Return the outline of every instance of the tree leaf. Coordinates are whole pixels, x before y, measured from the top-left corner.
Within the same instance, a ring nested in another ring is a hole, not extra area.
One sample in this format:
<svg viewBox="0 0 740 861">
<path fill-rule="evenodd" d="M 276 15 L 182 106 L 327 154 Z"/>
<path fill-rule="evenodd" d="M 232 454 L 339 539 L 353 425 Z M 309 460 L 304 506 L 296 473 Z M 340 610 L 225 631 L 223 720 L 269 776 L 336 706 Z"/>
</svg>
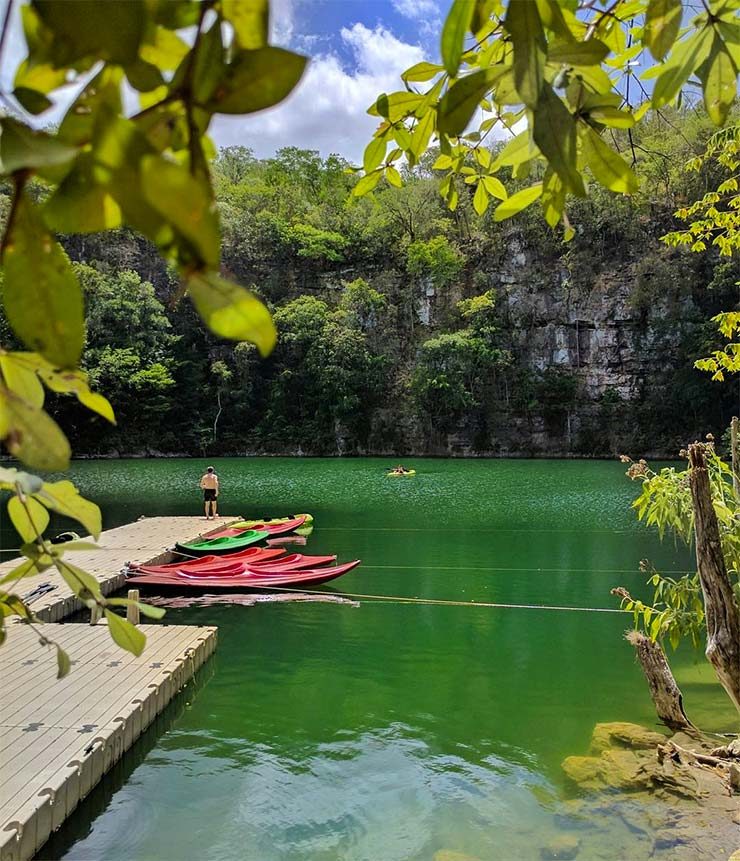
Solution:
<svg viewBox="0 0 740 861">
<path fill-rule="evenodd" d="M 56 422 L 43 411 L 30 405 L 7 388 L 0 388 L 0 426 L 6 447 L 11 454 L 30 467 L 42 471 L 59 471 L 68 468 L 71 453 L 68 441 Z"/>
<path fill-rule="evenodd" d="M 538 155 L 539 151 L 531 140 L 531 134 L 528 128 L 510 140 L 499 153 L 496 157 L 493 164 L 493 170 L 497 170 L 502 166 L 514 166 L 530 160 Z"/>
<path fill-rule="evenodd" d="M 543 188 L 542 183 L 538 183 L 509 196 L 506 200 L 499 204 L 494 212 L 494 221 L 499 222 L 509 218 L 520 212 L 540 198 L 542 194 Z"/>
<path fill-rule="evenodd" d="M 488 193 L 493 196 L 501 200 L 506 200 L 508 196 L 506 189 L 502 183 L 494 176 L 487 175 L 482 177 L 481 181 Z"/>
<path fill-rule="evenodd" d="M 6 236 L 3 260 L 5 271 L 3 298 L 8 321 L 15 332 L 28 346 L 37 351 L 54 364 L 63 367 L 73 367 L 79 362 L 85 337 L 82 294 L 77 278 L 63 250 L 47 229 L 36 208 L 24 194 L 16 200 L 14 217 Z"/>
<path fill-rule="evenodd" d="M 573 40 L 561 40 L 553 42 L 548 46 L 548 62 L 578 66 L 600 65 L 609 53 L 609 48 L 600 40 L 591 38 L 585 41 Z"/>
<path fill-rule="evenodd" d="M 715 125 L 723 125 L 735 98 L 737 85 L 737 70 L 733 61 L 726 49 L 721 38 L 715 34 L 710 55 L 698 70 L 698 74 L 703 86 L 705 107 L 710 118 Z"/>
<path fill-rule="evenodd" d="M 83 153 L 78 158 L 73 168 L 55 190 L 44 207 L 44 216 L 47 223 L 54 231 L 71 234 L 97 232 L 118 228 L 122 223 L 122 215 L 120 207 L 106 188 L 95 182 L 92 172 L 92 157 L 90 153 Z"/>
<path fill-rule="evenodd" d="M 682 0 L 649 0 L 646 12 L 643 40 L 653 56 L 657 60 L 662 60 L 673 45 L 680 31 L 682 15 Z"/>
<path fill-rule="evenodd" d="M 166 613 L 164 608 L 157 607 L 141 602 L 130 599 L 118 598 L 108 598 L 105 603 L 110 606 L 128 606 L 133 605 L 137 606 L 141 614 L 150 618 L 159 619 L 163 618 Z"/>
<path fill-rule="evenodd" d="M 222 337 L 240 341 L 249 341 L 255 344 L 262 355 L 266 357 L 272 350 L 278 337 L 270 313 L 262 302 L 246 289 L 223 279 L 213 272 L 193 275 L 188 282 L 188 291 L 195 306 L 204 321 L 213 332 Z"/>
<path fill-rule="evenodd" d="M 71 671 L 71 662 L 69 656 L 66 651 L 56 644 L 57 674 L 57 679 L 62 679 Z"/>
<path fill-rule="evenodd" d="M 372 138 L 364 151 L 363 162 L 363 167 L 366 173 L 369 173 L 379 166 L 384 159 L 387 148 L 387 143 L 384 137 Z"/>
<path fill-rule="evenodd" d="M 44 393 L 43 386 L 35 370 L 19 358 L 22 354 L 7 353 L 0 356 L 0 368 L 7 387 L 32 406 L 36 408 L 42 407 L 44 402 Z"/>
<path fill-rule="evenodd" d="M 214 112 L 243 114 L 258 111 L 272 106 L 283 100 L 295 87 L 303 74 L 307 62 L 306 57 L 281 48 L 270 46 L 250 51 L 241 52 L 231 64 L 227 75 L 221 82 L 206 107 Z"/>
<path fill-rule="evenodd" d="M 412 113 L 423 103 L 425 97 L 419 94 L 406 91 L 401 91 L 389 94 L 382 93 L 376 101 L 366 112 L 372 116 L 381 116 L 390 122 L 395 123 Z"/>
<path fill-rule="evenodd" d="M 29 169 L 34 170 L 64 164 L 71 161 L 77 153 L 76 149 L 59 140 L 54 136 L 38 131 L 33 130 L 9 117 L 4 117 L 0 122 L 2 133 L 0 140 L 0 161 L 2 172 L 8 174 L 21 170 Z"/>
<path fill-rule="evenodd" d="M 161 71 L 171 71 L 177 68 L 189 51 L 189 47 L 186 42 L 177 35 L 174 31 L 162 26 L 154 26 L 140 48 L 140 58 Z M 221 3 L 223 8 L 229 0 Z"/>
<path fill-rule="evenodd" d="M 60 574 L 74 594 L 84 600 L 102 600 L 102 594 L 99 582 L 92 575 L 76 566 L 69 563 L 63 559 L 57 559 L 56 564 Z"/>
<path fill-rule="evenodd" d="M 635 116 L 627 111 L 606 105 L 592 108 L 588 112 L 589 118 L 598 122 L 608 127 L 619 128 L 632 128 L 635 124 Z"/>
<path fill-rule="evenodd" d="M 48 512 L 41 504 L 31 497 L 25 500 L 25 506 L 17 496 L 12 496 L 8 501 L 7 508 L 9 517 L 16 530 L 25 543 L 35 542 L 38 535 L 43 534 L 50 521 Z"/>
<path fill-rule="evenodd" d="M 712 45 L 712 27 L 704 27 L 688 38 L 681 41 L 676 45 L 667 63 L 662 66 L 662 70 L 654 86 L 652 97 L 652 104 L 654 108 L 658 108 L 672 101 L 678 94 L 690 75 L 708 56 Z"/>
<path fill-rule="evenodd" d="M 146 643 L 146 637 L 140 629 L 110 610 L 104 608 L 104 613 L 107 620 L 111 637 L 118 646 L 138 657 L 142 654 Z"/>
<path fill-rule="evenodd" d="M 418 160 L 427 148 L 435 127 L 435 110 L 428 110 L 426 114 L 419 120 L 414 128 L 411 138 L 409 149 Z"/>
<path fill-rule="evenodd" d="M 102 529 L 102 523 L 101 512 L 97 505 L 81 496 L 73 483 L 67 480 L 63 480 L 55 482 L 45 482 L 40 490 L 33 495 L 46 507 L 62 515 L 78 521 L 96 540 L 98 538 Z"/>
<path fill-rule="evenodd" d="M 546 172 L 543 181 L 542 206 L 545 219 L 550 227 L 555 227 L 561 219 L 564 210 L 566 194 L 565 187 L 559 176 L 550 167 Z"/>
<path fill-rule="evenodd" d="M 152 155 L 141 158 L 142 189 L 145 200 L 169 222 L 181 236 L 185 238 L 199 260 L 209 268 L 218 268 L 220 256 L 220 237 L 218 212 L 207 183 L 192 176 L 186 167 L 159 156 Z"/>
<path fill-rule="evenodd" d="M 377 185 L 382 175 L 382 171 L 376 170 L 371 173 L 361 177 L 352 190 L 352 196 L 359 197 L 372 191 Z"/>
<path fill-rule="evenodd" d="M 148 16 L 144 0 L 107 0 L 103 3 L 90 2 L 86 0 L 33 0 L 33 8 L 43 22 L 54 34 L 51 50 L 57 67 L 73 66 L 77 60 L 91 56 L 124 65 L 136 59 Z"/>
<path fill-rule="evenodd" d="M 554 170 L 562 178 L 567 190 L 584 197 L 585 191 L 577 166 L 576 126 L 574 117 L 549 84 L 545 84 L 542 88 L 538 105 L 534 112 L 533 127 L 533 137 L 540 150 Z"/>
<path fill-rule="evenodd" d="M 401 177 L 397 169 L 392 166 L 388 166 L 385 170 L 385 176 L 390 185 L 399 188 L 403 187 L 403 182 Z"/>
<path fill-rule="evenodd" d="M 239 47 L 248 50 L 260 48 L 267 44 L 269 28 L 269 5 L 268 0 L 222 0 L 221 5 L 224 18 L 232 24 Z"/>
<path fill-rule="evenodd" d="M 80 403 L 92 411 L 104 418 L 112 424 L 116 424 L 115 414 L 109 401 L 101 394 L 86 389 L 76 393 Z"/>
<path fill-rule="evenodd" d="M 581 126 L 581 139 L 583 155 L 596 180 L 605 187 L 613 191 L 628 194 L 633 194 L 638 190 L 639 184 L 636 176 L 621 156 L 608 146 L 592 128 L 585 126 Z"/>
<path fill-rule="evenodd" d="M 444 69 L 443 65 L 434 64 L 427 62 L 419 62 L 402 73 L 401 78 L 406 82 L 424 82 L 431 79 Z"/>
<path fill-rule="evenodd" d="M 438 124 L 440 132 L 451 135 L 460 135 L 465 130 L 481 100 L 492 87 L 497 79 L 503 74 L 504 70 L 500 68 L 495 70 L 480 70 L 459 79 L 450 87 L 440 101 L 438 113 Z"/>
<path fill-rule="evenodd" d="M 441 54 L 445 69 L 452 78 L 457 75 L 464 49 L 464 41 L 471 24 L 475 4 L 467 0 L 454 0 L 444 24 L 441 36 Z"/>
<path fill-rule="evenodd" d="M 489 202 L 489 197 L 484 184 L 482 181 L 478 183 L 473 199 L 473 208 L 479 216 L 483 216 L 488 208 Z"/>
<path fill-rule="evenodd" d="M 537 106 L 544 76 L 547 46 L 544 32 L 536 3 L 531 0 L 510 0 L 504 25 L 512 40 L 514 55 L 513 73 L 515 87 L 523 103 L 532 109 Z"/>
</svg>

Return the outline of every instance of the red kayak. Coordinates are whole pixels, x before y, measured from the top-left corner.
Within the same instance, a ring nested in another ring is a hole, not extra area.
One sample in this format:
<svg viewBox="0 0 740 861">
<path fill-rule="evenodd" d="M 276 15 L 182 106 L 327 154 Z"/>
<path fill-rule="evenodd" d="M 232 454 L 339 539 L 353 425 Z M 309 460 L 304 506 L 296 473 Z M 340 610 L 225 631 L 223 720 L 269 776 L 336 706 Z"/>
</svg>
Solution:
<svg viewBox="0 0 740 861">
<path fill-rule="evenodd" d="M 315 568 L 336 561 L 336 555 L 312 556 L 297 553 L 282 556 L 276 560 L 263 557 L 258 561 L 253 562 L 248 559 L 244 561 L 227 557 L 207 557 L 187 563 L 162 566 L 142 566 L 132 572 L 132 576 L 147 574 L 185 573 L 194 576 L 233 576 L 253 571 L 259 573 L 264 572 L 265 566 L 269 567 L 271 573 L 283 573 L 304 568 Z"/>
<path fill-rule="evenodd" d="M 230 527 L 214 532 L 208 533 L 208 540 L 225 537 L 236 537 L 250 530 L 264 532 L 268 532 L 271 537 L 286 535 L 301 527 L 306 521 L 306 517 L 302 516 L 294 519 L 279 523 L 273 523 L 267 522 L 255 524 L 250 524 L 249 528 L 238 528 Z"/>
<path fill-rule="evenodd" d="M 298 587 L 307 587 L 321 584 L 340 577 L 360 564 L 360 559 L 342 565 L 285 572 L 251 570 L 239 575 L 225 576 L 197 574 L 187 571 L 140 575 L 133 578 L 137 586 L 174 587 L 189 589 L 221 589 L 273 587 L 279 586 Z"/>
<path fill-rule="evenodd" d="M 129 568 L 133 571 L 139 571 L 152 574 L 174 570 L 196 568 L 216 563 L 220 565 L 232 565 L 236 562 L 254 564 L 264 562 L 273 561 L 279 557 L 285 556 L 286 551 L 281 548 L 269 548 L 252 547 L 229 554 L 219 555 L 209 555 L 182 562 L 175 562 L 156 566 L 136 563 L 129 563 Z"/>
</svg>

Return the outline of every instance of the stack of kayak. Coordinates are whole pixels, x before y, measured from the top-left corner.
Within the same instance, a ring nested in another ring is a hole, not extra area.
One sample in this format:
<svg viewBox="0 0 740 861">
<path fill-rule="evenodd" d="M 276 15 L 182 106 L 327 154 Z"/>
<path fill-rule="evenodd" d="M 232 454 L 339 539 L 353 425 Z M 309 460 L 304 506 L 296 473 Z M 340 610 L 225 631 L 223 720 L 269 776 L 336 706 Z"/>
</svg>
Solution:
<svg viewBox="0 0 740 861">
<path fill-rule="evenodd" d="M 360 564 L 360 560 L 338 565 L 334 555 L 312 556 L 299 553 L 288 553 L 284 548 L 249 546 L 271 536 L 290 534 L 307 522 L 308 514 L 292 518 L 238 523 L 207 536 L 203 540 L 176 545 L 176 549 L 186 559 L 162 565 L 152 565 L 129 563 L 127 573 L 136 587 L 184 587 L 189 589 L 212 590 L 297 586 L 302 588 L 328 582 L 348 572 Z"/>
<path fill-rule="evenodd" d="M 243 549 L 271 538 L 296 533 L 313 520 L 310 515 L 300 515 L 294 518 L 284 518 L 273 520 L 239 522 L 231 526 L 209 534 L 199 541 L 176 544 L 176 550 L 186 556 L 196 557 L 210 555 L 227 554 Z"/>
</svg>

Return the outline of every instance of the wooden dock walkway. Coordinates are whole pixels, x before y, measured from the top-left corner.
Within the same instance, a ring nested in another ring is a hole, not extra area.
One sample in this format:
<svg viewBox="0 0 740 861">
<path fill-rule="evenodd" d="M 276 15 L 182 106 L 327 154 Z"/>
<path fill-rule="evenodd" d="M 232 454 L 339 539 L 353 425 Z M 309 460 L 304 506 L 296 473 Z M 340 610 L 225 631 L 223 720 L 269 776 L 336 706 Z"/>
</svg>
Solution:
<svg viewBox="0 0 740 861">
<path fill-rule="evenodd" d="M 11 624 L 5 644 L 0 647 L 0 677 L 3 681 L 3 697 L 0 703 L 0 861 L 28 861 L 131 745 L 212 653 L 216 645 L 216 627 L 140 625 L 148 640 L 143 655 L 137 658 L 115 646 L 104 623 L 54 624 L 83 607 L 60 576 L 52 569 L 19 582 L 17 591 L 23 598 L 31 594 L 30 605 L 43 624 L 37 625 L 38 633 L 21 624 Z M 128 561 L 151 562 L 167 560 L 166 548 L 229 524 L 228 520 L 207 524 L 202 517 L 150 517 L 102 533 L 97 551 L 70 552 L 69 559 L 98 579 L 104 595 L 120 590 L 127 582 L 121 570 Z M 39 633 L 58 643 L 71 656 L 72 670 L 63 680 L 57 680 L 55 651 L 39 645 Z M 17 559 L 0 564 L 0 578 L 19 564 Z"/>
<path fill-rule="evenodd" d="M 195 539 L 202 533 L 222 528 L 236 519 L 231 518 L 209 523 L 202 517 L 159 517 L 145 518 L 101 533 L 98 550 L 70 552 L 67 557 L 72 563 L 93 575 L 100 583 L 104 596 L 125 586 L 125 577 L 120 571 L 128 561 L 157 563 L 163 555 L 163 550 L 179 541 L 184 542 Z M 51 569 L 41 574 L 22 579 L 17 590 L 21 597 L 31 595 L 29 603 L 37 617 L 46 622 L 56 622 L 81 609 L 83 605 L 55 570 Z M 0 577 L 12 570 L 20 561 L 16 559 L 0 564 Z M 41 592 L 47 584 L 52 588 L 48 591 Z"/>
<path fill-rule="evenodd" d="M 6 693 L 0 708 L 0 861 L 24 861 L 30 859 L 103 776 L 212 653 L 216 644 L 216 629 L 209 627 L 149 625 L 141 626 L 148 639 L 144 653 L 139 659 L 115 646 L 104 624 L 39 625 L 41 630 L 67 650 L 73 662 L 72 670 L 64 679 L 56 681 L 55 651 L 39 646 L 37 634 L 22 625 L 13 626 L 7 642 L 0 650 L 0 673 Z"/>
</svg>

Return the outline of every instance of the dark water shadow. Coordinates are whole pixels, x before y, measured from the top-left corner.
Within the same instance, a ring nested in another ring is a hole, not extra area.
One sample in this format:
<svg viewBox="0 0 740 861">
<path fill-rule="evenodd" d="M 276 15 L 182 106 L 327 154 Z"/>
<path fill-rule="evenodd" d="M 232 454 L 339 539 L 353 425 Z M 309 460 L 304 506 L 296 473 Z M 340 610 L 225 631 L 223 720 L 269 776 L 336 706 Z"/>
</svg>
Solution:
<svg viewBox="0 0 740 861">
<path fill-rule="evenodd" d="M 113 797 L 128 781 L 134 771 L 144 760 L 161 739 L 173 726 L 204 689 L 215 673 L 215 662 L 212 656 L 155 719 L 131 747 L 82 801 L 60 829 L 53 833 L 35 856 L 35 861 L 54 861 L 65 856 L 76 842 L 88 836 L 92 831 L 95 821 L 108 807 Z"/>
</svg>

